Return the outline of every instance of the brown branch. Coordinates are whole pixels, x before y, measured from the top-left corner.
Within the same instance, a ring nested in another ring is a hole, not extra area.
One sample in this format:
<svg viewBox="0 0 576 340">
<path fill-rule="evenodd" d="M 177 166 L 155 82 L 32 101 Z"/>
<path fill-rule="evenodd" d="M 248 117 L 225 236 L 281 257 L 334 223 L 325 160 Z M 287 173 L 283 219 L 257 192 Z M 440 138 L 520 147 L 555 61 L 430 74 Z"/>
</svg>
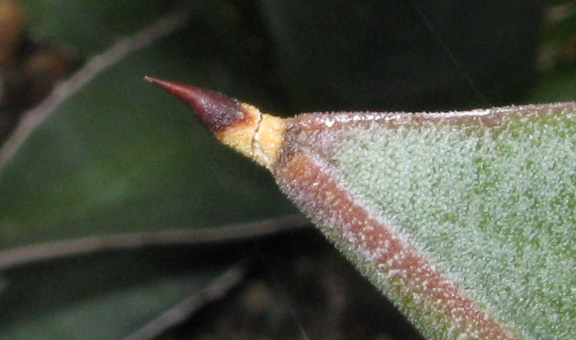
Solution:
<svg viewBox="0 0 576 340">
<path fill-rule="evenodd" d="M 179 302 L 143 327 L 122 340 L 134 340 L 151 339 L 155 338 L 172 326 L 176 325 L 186 320 L 189 315 L 203 306 L 209 301 L 213 301 L 218 299 L 225 295 L 229 290 L 235 287 L 241 282 L 245 275 L 246 269 L 242 262 L 231 267 L 213 281 L 203 290 L 199 292 L 195 292 L 187 298 Z"/>
<path fill-rule="evenodd" d="M 144 28 L 133 36 L 121 39 L 106 51 L 89 59 L 83 67 L 68 79 L 55 87 L 51 94 L 47 97 L 37 106 L 26 112 L 17 127 L 0 148 L 0 172 L 31 133 L 39 126 L 64 102 L 78 91 L 99 74 L 117 63 L 133 52 L 144 49 L 156 41 L 184 27 L 189 17 L 189 11 L 180 9 L 165 16 L 154 23 Z"/>
<path fill-rule="evenodd" d="M 306 227 L 311 224 L 306 218 L 299 214 L 295 214 L 262 221 L 218 227 L 195 229 L 169 230 L 157 232 L 148 232 L 128 234 L 103 235 L 25 246 L 7 250 L 0 252 L 0 270 L 6 269 L 32 262 L 88 253 L 111 250 L 115 250 L 164 245 L 186 245 L 205 244 L 244 239 L 253 237 L 264 236 L 286 230 Z"/>
</svg>

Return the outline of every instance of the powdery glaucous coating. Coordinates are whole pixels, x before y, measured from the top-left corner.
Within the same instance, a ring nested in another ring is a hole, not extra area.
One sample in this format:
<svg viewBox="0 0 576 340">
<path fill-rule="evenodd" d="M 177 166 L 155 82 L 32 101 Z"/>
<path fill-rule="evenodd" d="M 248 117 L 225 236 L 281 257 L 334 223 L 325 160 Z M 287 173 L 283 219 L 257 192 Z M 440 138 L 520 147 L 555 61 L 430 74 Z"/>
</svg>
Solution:
<svg viewBox="0 0 576 340">
<path fill-rule="evenodd" d="M 443 113 L 360 113 L 304 114 L 288 119 L 273 117 L 251 106 L 212 92 L 156 80 L 151 80 L 177 95 L 191 106 L 218 139 L 271 170 L 281 189 L 358 267 L 371 281 L 399 307 L 428 339 L 528 339 L 575 338 L 574 330 L 569 325 L 576 324 L 574 281 L 576 231 L 576 200 L 575 103 L 568 103 Z"/>
</svg>

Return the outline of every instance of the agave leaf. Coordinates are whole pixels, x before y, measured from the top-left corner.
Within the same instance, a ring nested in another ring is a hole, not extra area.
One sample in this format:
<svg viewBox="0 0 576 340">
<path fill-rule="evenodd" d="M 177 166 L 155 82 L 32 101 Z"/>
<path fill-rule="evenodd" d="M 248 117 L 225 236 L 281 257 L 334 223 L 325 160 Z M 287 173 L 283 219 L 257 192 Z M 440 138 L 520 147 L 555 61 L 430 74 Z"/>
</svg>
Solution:
<svg viewBox="0 0 576 340">
<path fill-rule="evenodd" d="M 576 296 L 573 291 L 575 277 L 570 269 L 576 264 L 576 253 L 571 245 L 576 242 L 576 199 L 576 155 L 575 126 L 576 103 L 509 108 L 450 114 L 303 115 L 289 123 L 290 134 L 295 134 L 293 146 L 285 150 L 295 156 L 280 160 L 273 170 L 282 189 L 305 211 L 316 219 L 321 228 L 359 267 L 373 282 L 398 305 L 429 339 L 463 338 L 482 339 L 538 339 L 573 338 L 576 334 L 571 326 L 576 320 Z"/>
<path fill-rule="evenodd" d="M 271 170 L 281 188 L 357 266 L 380 290 L 391 298 L 428 339 L 550 339 L 573 338 L 576 334 L 572 326 L 576 321 L 575 277 L 571 271 L 576 264 L 576 212 L 576 139 L 576 103 L 500 108 L 465 112 L 416 114 L 394 113 L 364 113 L 304 114 L 287 120 L 261 113 L 258 109 L 207 90 L 151 79 L 188 103 L 218 139 Z"/>
<path fill-rule="evenodd" d="M 20 145 L 8 164 L 0 170 L 0 189 L 4 196 L 0 201 L 0 238 L 4 249 L 46 242 L 106 233 L 160 231 L 175 227 L 215 226 L 234 221 L 259 219 L 290 211 L 289 207 L 269 185 L 261 185 L 269 178 L 235 156 L 208 142 L 196 124 L 190 126 L 185 114 L 139 83 L 140 75 L 156 73 L 215 88 L 241 96 L 245 93 L 263 91 L 260 87 L 251 85 L 249 75 L 230 72 L 231 66 L 216 58 L 208 39 L 199 41 L 189 37 L 198 36 L 196 32 L 133 56 L 96 79 L 63 104 Z M 124 2 L 86 0 L 74 1 L 24 1 L 33 11 L 36 32 L 74 47 L 81 57 L 88 57 L 108 46 L 120 36 L 135 31 L 167 10 L 154 1 Z M 83 319 L 86 314 L 78 311 L 92 309 L 86 299 L 80 299 L 80 306 L 66 317 L 49 318 L 55 310 L 42 310 L 39 318 L 27 319 L 31 315 L 24 313 L 22 318 L 5 321 L 8 337 L 22 333 L 24 338 L 41 337 L 51 326 L 65 331 L 62 320 Z M 115 304 L 106 298 L 125 294 L 112 288 L 94 301 L 98 317 L 117 308 L 122 315 L 127 304 Z M 300 64 L 316 69 L 317 65 L 330 65 L 315 55 L 312 59 L 321 63 L 292 63 L 292 69 L 283 67 L 284 75 L 301 70 Z M 147 273 L 147 258 L 143 257 L 133 266 L 126 266 L 126 274 L 137 277 L 140 270 Z M 147 295 L 152 290 L 129 289 L 121 303 Z M 170 294 L 178 294 L 175 290 L 185 286 L 187 279 L 170 281 L 182 284 L 172 286 Z M 8 280 L 7 292 L 21 282 Z M 58 277 L 66 274 L 65 267 L 54 275 L 44 277 Z M 360 91 L 349 91 L 347 97 L 358 97 Z M 316 150 L 305 145 L 303 154 Z M 35 308 L 22 299 L 23 308 Z M 151 286 L 162 287 L 161 279 Z M 344 74 L 344 79 L 360 79 L 354 77 Z M 417 79 L 421 79 L 421 70 L 416 70 Z M 189 279 L 200 280 L 203 273 Z M 0 297 L 18 297 L 22 295 L 0 295 Z M 50 333 L 61 339 L 63 333 Z M 56 314 L 63 315 L 67 312 L 59 309 Z M 166 117 L 165 110 L 170 110 L 170 117 Z M 64 286 L 72 291 L 76 286 Z M 151 294 L 153 299 L 163 294 Z M 517 62 L 502 65 L 521 65 Z M 206 280 L 198 285 L 204 288 Z M 523 50 L 520 54 L 530 58 Z M 241 84 L 241 88 L 228 84 Z"/>
</svg>

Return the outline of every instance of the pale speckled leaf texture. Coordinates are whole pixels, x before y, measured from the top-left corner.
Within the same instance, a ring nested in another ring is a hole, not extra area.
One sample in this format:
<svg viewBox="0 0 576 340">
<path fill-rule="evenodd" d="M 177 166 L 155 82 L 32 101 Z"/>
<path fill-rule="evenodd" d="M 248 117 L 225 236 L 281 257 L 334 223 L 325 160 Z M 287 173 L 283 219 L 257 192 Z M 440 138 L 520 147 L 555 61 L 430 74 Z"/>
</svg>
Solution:
<svg viewBox="0 0 576 340">
<path fill-rule="evenodd" d="M 376 286 L 398 306 L 428 339 L 554 339 L 573 338 L 576 318 L 573 269 L 576 262 L 575 242 L 576 144 L 576 103 L 516 106 L 459 112 L 435 113 L 314 113 L 283 119 L 261 112 L 257 109 L 209 90 L 148 78 L 186 102 L 218 139 L 270 170 L 281 189 Z"/>
<path fill-rule="evenodd" d="M 322 229 L 384 293 L 394 300 L 429 339 L 570 339 L 575 338 L 576 310 L 576 277 L 572 271 L 576 266 L 576 213 L 576 124 L 576 103 L 504 108 L 444 114 L 367 114 L 349 113 L 326 115 L 299 115 L 288 123 L 289 142 L 273 171 L 284 191 L 320 225 Z"/>
<path fill-rule="evenodd" d="M 275 0 L 14 0 L 24 6 L 29 18 L 28 31 L 34 41 L 65 47 L 80 64 L 81 84 L 66 80 L 61 93 L 68 92 L 50 111 L 44 105 L 32 111 L 43 113 L 41 120 L 29 115 L 18 125 L 14 146 L 0 149 L 0 339 L 137 339 L 158 317 L 191 299 L 213 292 L 214 284 L 246 256 L 246 247 L 185 245 L 184 250 L 150 237 L 170 234 L 180 245 L 182 233 L 222 235 L 212 241 L 231 237 L 227 225 L 245 225 L 254 237 L 253 226 L 267 231 L 269 224 L 264 222 L 295 211 L 276 187 L 270 175 L 217 144 L 209 134 L 175 101 L 142 81 L 143 76 L 159 76 L 217 90 L 279 113 L 352 110 L 411 111 L 574 100 L 574 67 L 522 99 L 536 77 L 535 57 L 541 35 L 543 11 L 539 0 L 487 4 L 481 0 L 388 2 Z M 445 281 L 426 278 L 427 282 L 457 287 L 467 298 L 458 300 L 447 320 L 466 316 L 483 325 L 504 323 L 511 330 L 523 328 L 528 339 L 544 332 L 556 314 L 541 311 L 531 295 L 509 311 L 506 305 L 517 296 L 509 283 L 519 262 L 534 261 L 534 270 L 541 274 L 527 279 L 536 292 L 572 293 L 565 299 L 551 300 L 569 318 L 556 320 L 561 338 L 573 339 L 572 259 L 561 252 L 570 252 L 571 232 L 551 224 L 539 226 L 552 235 L 524 226 L 506 234 L 507 220 L 536 217 L 549 223 L 567 220 L 555 212 L 551 221 L 537 211 L 515 211 L 491 228 L 472 224 L 474 235 L 462 235 L 463 224 L 479 216 L 488 221 L 507 209 L 539 202 L 542 211 L 550 198 L 572 190 L 566 185 L 543 190 L 529 182 L 527 187 L 505 186 L 502 175 L 516 180 L 519 174 L 549 186 L 550 183 L 569 183 L 568 167 L 545 168 L 551 161 L 568 164 L 565 153 L 545 152 L 542 144 L 533 149 L 542 150 L 524 161 L 542 172 L 516 171 L 520 154 L 502 147 L 497 125 L 439 124 L 438 121 L 394 125 L 396 115 L 387 124 L 380 124 L 388 132 L 378 135 L 372 123 L 354 123 L 355 128 L 370 132 L 351 145 L 350 131 L 329 120 L 327 131 L 314 126 L 307 116 L 286 120 L 293 130 L 292 137 L 308 139 L 288 143 L 283 158 L 285 174 L 278 165 L 274 170 L 284 190 L 298 202 L 296 190 L 319 188 L 315 180 L 325 175 L 343 185 L 348 196 L 371 212 L 422 257 L 411 257 L 412 265 L 433 264 Z M 432 328 L 438 319 L 416 319 L 417 308 L 437 309 L 435 305 L 421 303 L 422 291 L 390 292 L 430 339 L 473 338 L 461 327 L 446 335 Z M 451 196 L 461 188 L 461 195 L 486 195 L 476 184 L 465 185 L 473 169 L 448 166 L 478 162 L 477 185 L 492 183 L 491 194 L 531 192 L 530 201 L 507 200 L 501 204 Z M 482 269 L 491 269 L 494 257 L 516 256 L 507 264 L 515 269 L 507 275 L 481 277 Z M 166 17 L 182 17 L 182 27 L 165 36 L 147 28 Z M 563 246 L 553 248 L 552 254 L 522 252 L 517 244 L 524 237 L 532 237 L 529 249 L 550 245 L 565 236 Z M 512 244 L 500 247 L 499 253 L 477 254 L 488 237 L 480 232 L 495 229 L 500 235 L 486 244 Z M 334 190 L 323 190 L 324 199 L 306 201 L 314 205 L 307 210 L 334 206 Z M 442 217 L 445 228 L 439 234 L 421 220 Z M 495 148 L 501 167 L 489 156 L 476 158 L 466 153 L 469 148 L 485 155 Z M 562 279 L 550 278 L 542 264 L 565 271 Z M 339 214 L 343 210 L 323 209 L 337 214 L 333 218 L 350 218 L 357 223 L 359 214 Z M 373 159 L 363 160 L 366 152 L 389 151 Z M 309 160 L 318 161 L 328 172 L 311 168 Z M 514 141 L 529 130 L 510 130 Z M 401 279 L 401 268 L 392 268 L 387 273 Z M 472 288 L 480 280 L 498 285 L 482 284 L 477 294 Z M 473 276 L 458 268 L 476 266 Z M 480 295 L 496 292 L 495 301 Z M 365 255 L 358 247 L 349 256 Z M 336 238 L 341 245 L 351 233 Z M 470 313 L 470 303 L 483 313 Z M 510 156 L 518 162 L 507 162 L 499 158 Z M 368 188 L 375 193 L 358 198 Z M 383 182 L 371 183 L 376 173 Z M 398 254 L 397 242 L 389 254 Z"/>
</svg>

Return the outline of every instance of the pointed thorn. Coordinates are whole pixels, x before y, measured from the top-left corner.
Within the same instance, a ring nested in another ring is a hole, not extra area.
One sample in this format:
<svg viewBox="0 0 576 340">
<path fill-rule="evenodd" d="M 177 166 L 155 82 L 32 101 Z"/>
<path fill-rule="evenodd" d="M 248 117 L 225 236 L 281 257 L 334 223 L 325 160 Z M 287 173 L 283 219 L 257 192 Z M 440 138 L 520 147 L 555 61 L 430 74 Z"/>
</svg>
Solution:
<svg viewBox="0 0 576 340">
<path fill-rule="evenodd" d="M 227 97 L 219 93 L 190 86 L 156 79 L 149 77 L 145 77 L 146 80 L 165 89 L 182 100 L 192 108 L 207 128 L 213 132 L 217 139 L 224 144 L 229 146 L 265 167 L 271 169 L 278 158 L 284 138 L 284 133 L 287 128 L 286 122 L 281 118 L 262 113 L 254 106 Z"/>
<path fill-rule="evenodd" d="M 221 131 L 238 123 L 244 119 L 244 112 L 239 101 L 216 92 L 173 82 L 165 81 L 146 76 L 145 80 L 161 87 L 179 98 L 195 111 L 197 115 L 204 124 L 211 132 L 216 133 Z"/>
</svg>

